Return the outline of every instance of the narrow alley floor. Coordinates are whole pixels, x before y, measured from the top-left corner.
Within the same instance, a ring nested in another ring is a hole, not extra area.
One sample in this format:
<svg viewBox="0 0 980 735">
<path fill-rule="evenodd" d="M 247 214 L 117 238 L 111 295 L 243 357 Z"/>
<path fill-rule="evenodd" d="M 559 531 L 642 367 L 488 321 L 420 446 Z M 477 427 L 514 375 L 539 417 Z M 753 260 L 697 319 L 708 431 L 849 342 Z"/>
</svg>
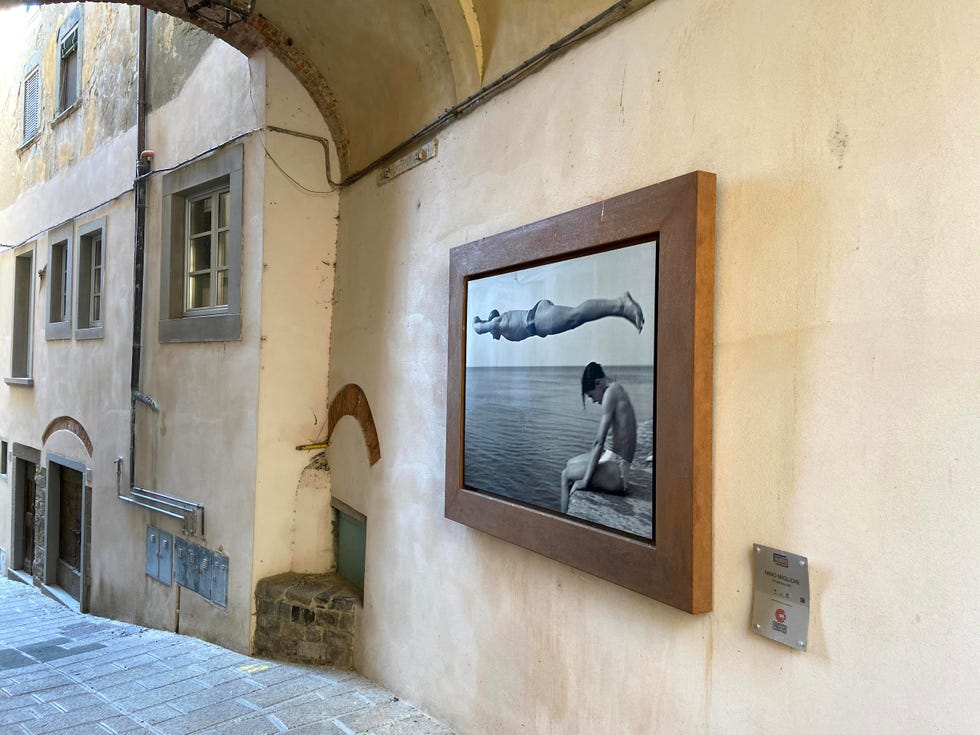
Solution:
<svg viewBox="0 0 980 735">
<path fill-rule="evenodd" d="M 43 595 L 37 588 L 0 578 L 0 733 L 39 735 L 45 733 L 92 735 L 118 733 L 263 735 L 277 733 L 312 735 L 451 735 L 450 729 L 353 671 L 297 666 L 248 657 L 193 638 L 73 612 Z"/>
</svg>

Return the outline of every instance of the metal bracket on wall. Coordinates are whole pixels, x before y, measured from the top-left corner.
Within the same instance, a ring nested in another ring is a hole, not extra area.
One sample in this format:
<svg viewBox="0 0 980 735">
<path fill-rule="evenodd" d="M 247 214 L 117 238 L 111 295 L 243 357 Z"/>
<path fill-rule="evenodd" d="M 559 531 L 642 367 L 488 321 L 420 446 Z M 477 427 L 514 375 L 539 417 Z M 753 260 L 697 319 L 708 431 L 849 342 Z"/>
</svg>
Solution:
<svg viewBox="0 0 980 735">
<path fill-rule="evenodd" d="M 435 157 L 438 152 L 438 139 L 429 142 L 381 169 L 378 176 L 378 184 L 381 185 Z"/>
</svg>

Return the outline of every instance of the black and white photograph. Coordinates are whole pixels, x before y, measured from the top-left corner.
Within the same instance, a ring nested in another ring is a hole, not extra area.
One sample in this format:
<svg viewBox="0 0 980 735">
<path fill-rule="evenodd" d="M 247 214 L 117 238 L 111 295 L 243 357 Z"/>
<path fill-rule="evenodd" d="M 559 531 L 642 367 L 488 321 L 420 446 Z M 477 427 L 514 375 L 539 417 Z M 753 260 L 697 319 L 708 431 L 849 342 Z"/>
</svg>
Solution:
<svg viewBox="0 0 980 735">
<path fill-rule="evenodd" d="M 463 474 L 464 486 L 652 541 L 654 534 L 654 451 L 657 241 L 650 241 L 467 281 L 466 308 Z"/>
</svg>

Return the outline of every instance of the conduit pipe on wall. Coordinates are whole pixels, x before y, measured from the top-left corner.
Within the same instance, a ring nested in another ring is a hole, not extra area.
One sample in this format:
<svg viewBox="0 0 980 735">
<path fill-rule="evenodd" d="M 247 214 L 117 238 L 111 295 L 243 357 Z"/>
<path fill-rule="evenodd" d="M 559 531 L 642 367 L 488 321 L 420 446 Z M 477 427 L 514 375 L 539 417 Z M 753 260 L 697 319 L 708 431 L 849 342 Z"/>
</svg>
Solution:
<svg viewBox="0 0 980 735">
<path fill-rule="evenodd" d="M 146 212 L 146 189 L 153 153 L 146 150 L 145 130 L 147 102 L 146 88 L 147 78 L 147 8 L 141 7 L 139 11 L 137 79 L 137 168 L 134 182 L 135 204 L 134 265 L 133 288 L 133 324 L 131 378 L 131 395 L 128 492 L 124 494 L 122 487 L 121 457 L 116 459 L 117 479 L 117 498 L 166 516 L 181 520 L 183 533 L 204 536 L 204 506 L 199 504 L 136 486 L 136 412 L 140 402 L 155 411 L 160 410 L 153 398 L 141 391 L 141 368 Z"/>
</svg>

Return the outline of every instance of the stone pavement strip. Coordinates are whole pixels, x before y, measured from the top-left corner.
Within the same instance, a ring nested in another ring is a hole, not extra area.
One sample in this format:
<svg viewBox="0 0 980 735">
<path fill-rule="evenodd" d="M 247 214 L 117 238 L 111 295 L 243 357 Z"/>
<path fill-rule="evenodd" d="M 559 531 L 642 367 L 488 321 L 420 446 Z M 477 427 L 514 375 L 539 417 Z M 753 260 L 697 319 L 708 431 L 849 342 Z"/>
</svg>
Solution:
<svg viewBox="0 0 980 735">
<path fill-rule="evenodd" d="M 76 613 L 43 595 L 38 589 L 0 578 L 0 734 L 103 735 L 107 733 L 153 733 L 157 735 L 271 735 L 277 733 L 317 735 L 452 735 L 451 729 L 353 671 L 298 666 L 251 658 L 190 637 Z"/>
</svg>

